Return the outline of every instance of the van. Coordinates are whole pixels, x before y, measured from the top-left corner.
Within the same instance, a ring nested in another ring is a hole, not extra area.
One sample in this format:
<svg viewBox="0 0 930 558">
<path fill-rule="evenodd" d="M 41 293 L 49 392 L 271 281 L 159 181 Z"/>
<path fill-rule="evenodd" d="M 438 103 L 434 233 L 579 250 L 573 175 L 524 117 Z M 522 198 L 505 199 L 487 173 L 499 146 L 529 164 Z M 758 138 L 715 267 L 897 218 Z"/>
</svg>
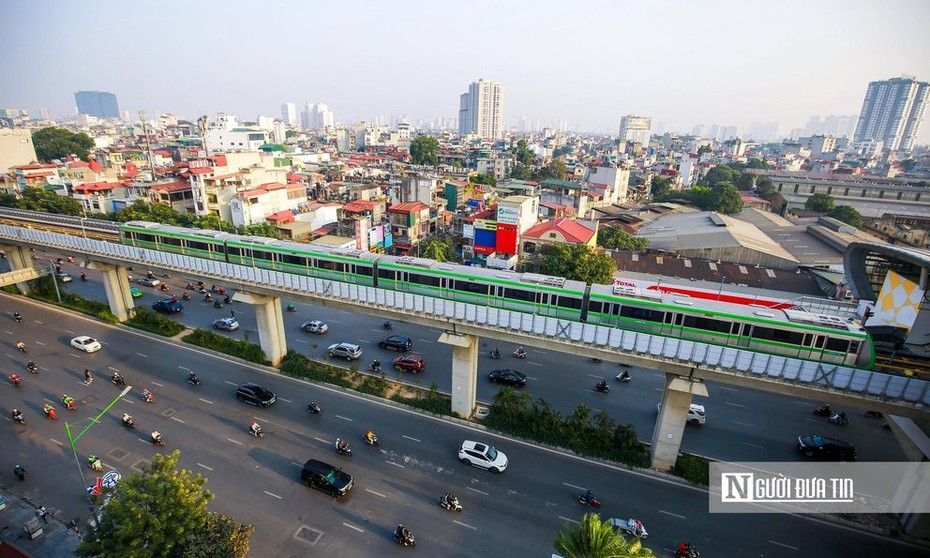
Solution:
<svg viewBox="0 0 930 558">
<path fill-rule="evenodd" d="M 307 486 L 315 488 L 329 494 L 335 498 L 342 497 L 350 491 L 354 483 L 352 476 L 344 471 L 326 463 L 315 459 L 310 459 L 305 463 L 301 472 L 301 481 Z"/>
<path fill-rule="evenodd" d="M 705 409 L 703 405 L 695 404 L 690 404 L 686 422 L 688 424 L 699 426 L 703 426 L 706 422 Z M 657 412 L 661 411 L 661 401 L 657 405 Z"/>
</svg>

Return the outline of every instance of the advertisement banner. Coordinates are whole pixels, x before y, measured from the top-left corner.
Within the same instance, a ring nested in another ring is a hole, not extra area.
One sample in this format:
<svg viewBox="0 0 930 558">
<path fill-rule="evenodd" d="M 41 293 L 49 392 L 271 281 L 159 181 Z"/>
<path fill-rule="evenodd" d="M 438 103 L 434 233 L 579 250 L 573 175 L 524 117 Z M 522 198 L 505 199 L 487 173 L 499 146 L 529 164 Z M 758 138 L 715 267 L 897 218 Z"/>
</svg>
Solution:
<svg viewBox="0 0 930 558">
<path fill-rule="evenodd" d="M 503 254 L 517 254 L 517 229 L 516 225 L 511 225 L 498 223 L 498 227 L 496 233 L 496 251 Z"/>
<path fill-rule="evenodd" d="M 498 206 L 497 219 L 496 218 L 498 224 L 502 224 L 517 225 L 519 221 L 519 207 L 501 205 Z"/>
<path fill-rule="evenodd" d="M 482 219 L 476 219 L 474 222 L 475 229 L 478 229 L 490 231 L 495 231 L 497 225 L 495 221 L 486 220 Z"/>
</svg>

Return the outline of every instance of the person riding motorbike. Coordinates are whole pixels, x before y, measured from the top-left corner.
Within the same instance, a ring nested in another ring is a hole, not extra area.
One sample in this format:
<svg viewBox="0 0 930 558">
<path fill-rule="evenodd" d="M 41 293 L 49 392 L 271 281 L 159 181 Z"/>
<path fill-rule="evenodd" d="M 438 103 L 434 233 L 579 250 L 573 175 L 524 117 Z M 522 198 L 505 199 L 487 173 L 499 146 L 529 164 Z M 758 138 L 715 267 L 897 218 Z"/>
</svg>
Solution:
<svg viewBox="0 0 930 558">
<path fill-rule="evenodd" d="M 231 302 L 232 301 L 229 295 L 225 295 L 224 298 L 223 303 L 227 305 L 229 305 Z"/>
<path fill-rule="evenodd" d="M 86 273 L 81 273 L 80 275 L 80 279 L 83 281 L 87 281 L 87 278 Z"/>
<path fill-rule="evenodd" d="M 205 302 L 213 302 L 213 299 L 211 293 L 206 293 L 204 299 Z"/>
<path fill-rule="evenodd" d="M 62 399 L 62 403 L 66 405 L 69 410 L 76 410 L 76 404 L 73 398 L 67 395 L 68 394 L 63 394 Z"/>
<path fill-rule="evenodd" d="M 383 328 L 386 329 L 393 329 L 393 324 L 390 319 L 388 319 L 383 322 Z"/>
<path fill-rule="evenodd" d="M 151 433 L 151 439 L 154 444 L 159 445 L 162 443 L 162 438 L 161 434 L 157 430 L 153 430 Z"/>
<path fill-rule="evenodd" d="M 596 389 L 599 391 L 606 391 L 609 389 L 607 383 L 605 379 L 603 379 L 596 385 Z"/>
<path fill-rule="evenodd" d="M 26 347 L 23 341 L 18 341 L 16 344 L 17 349 L 24 353 L 27 352 Z"/>
<path fill-rule="evenodd" d="M 200 381 L 196 374 L 192 371 L 189 374 L 187 381 L 192 384 L 195 385 L 199 385 Z"/>
<path fill-rule="evenodd" d="M 47 417 L 52 419 L 57 418 L 54 407 L 50 404 L 48 404 L 48 403 L 44 405 L 43 409 Z"/>
<path fill-rule="evenodd" d="M 499 348 L 495 347 L 490 353 L 491 358 L 498 359 L 502 356 L 501 355 Z"/>
<path fill-rule="evenodd" d="M 402 541 L 409 541 L 411 536 L 410 532 L 402 525 L 404 524 L 399 524 L 395 532 L 395 537 Z"/>
<path fill-rule="evenodd" d="M 444 501 L 449 508 L 454 508 L 458 505 L 458 501 L 456 496 L 449 492 L 444 495 Z"/>
<path fill-rule="evenodd" d="M 344 440 L 337 438 L 336 444 L 337 450 L 343 453 L 347 453 L 349 451 L 349 447 L 348 443 Z"/>
<path fill-rule="evenodd" d="M 21 383 L 21 379 L 19 375 L 12 373 L 9 378 L 10 378 L 11 383 L 16 387 L 20 387 Z"/>
<path fill-rule="evenodd" d="M 20 313 L 16 312 L 13 313 L 14 319 L 18 322 L 22 322 L 22 316 Z"/>
<path fill-rule="evenodd" d="M 261 434 L 261 426 L 256 422 L 254 420 L 250 427 L 251 434 L 257 437 Z"/>
<path fill-rule="evenodd" d="M 127 413 L 124 412 L 123 416 L 122 417 L 122 422 L 124 426 L 131 427 L 133 424 L 133 420 L 132 416 Z"/>
<path fill-rule="evenodd" d="M 144 389 L 143 393 L 143 397 L 146 402 L 154 402 L 154 397 L 152 393 L 148 390 Z"/>
<path fill-rule="evenodd" d="M 292 312 L 296 311 L 296 306 L 292 303 L 288 303 L 286 308 L 288 312 Z"/>
<path fill-rule="evenodd" d="M 120 373 L 116 372 L 115 371 L 111 379 L 112 382 L 118 385 L 125 385 L 125 379 Z"/>
<path fill-rule="evenodd" d="M 169 292 L 170 290 L 170 288 L 168 284 L 166 283 L 162 283 L 160 286 L 160 290 L 163 292 Z"/>
<path fill-rule="evenodd" d="M 519 358 L 523 358 L 526 356 L 526 352 L 524 348 L 521 346 L 515 350 L 514 354 Z"/>
<path fill-rule="evenodd" d="M 37 365 L 34 361 L 30 360 L 27 363 L 27 370 L 28 370 L 33 373 L 37 373 L 38 369 Z"/>
<path fill-rule="evenodd" d="M 587 490 L 584 496 L 584 500 L 588 503 L 590 504 L 594 502 L 595 498 L 593 491 L 589 489 L 590 490 Z"/>
<path fill-rule="evenodd" d="M 182 298 L 184 301 L 188 301 L 191 300 L 191 296 L 185 292 L 185 293 L 182 294 Z"/>
<path fill-rule="evenodd" d="M 103 469 L 101 461 L 96 455 L 92 454 L 88 456 L 88 461 L 91 468 L 96 471 L 102 471 Z"/>
<path fill-rule="evenodd" d="M 12 411 L 12 419 L 17 423 L 24 424 L 25 422 L 22 412 L 17 409 L 14 408 Z"/>
<path fill-rule="evenodd" d="M 376 359 L 374 360 L 373 360 L 369 367 L 371 371 L 376 372 L 380 372 L 382 366 L 380 360 Z"/>
<path fill-rule="evenodd" d="M 376 437 L 372 430 L 370 428 L 366 434 L 366 439 L 369 444 L 372 444 L 376 438 Z"/>
</svg>

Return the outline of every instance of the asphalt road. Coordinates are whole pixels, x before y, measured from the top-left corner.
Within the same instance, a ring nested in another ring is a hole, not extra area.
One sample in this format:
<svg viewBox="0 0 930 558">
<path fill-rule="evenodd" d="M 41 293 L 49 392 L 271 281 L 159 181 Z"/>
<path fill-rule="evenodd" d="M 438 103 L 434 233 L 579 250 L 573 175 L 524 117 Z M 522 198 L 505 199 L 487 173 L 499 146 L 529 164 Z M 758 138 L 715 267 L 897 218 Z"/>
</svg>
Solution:
<svg viewBox="0 0 930 558">
<path fill-rule="evenodd" d="M 638 517 L 652 534 L 647 545 L 664 556 L 681 540 L 694 541 L 707 556 L 763 556 L 767 557 L 892 555 L 902 557 L 924 555 L 916 549 L 858 532 L 790 515 L 708 515 L 706 494 L 693 488 L 542 449 L 482 432 L 468 425 L 448 423 L 350 393 L 296 381 L 177 343 L 104 324 L 3 294 L 0 327 L 0 360 L 5 371 L 22 370 L 27 356 L 15 351 L 15 341 L 24 340 L 41 369 L 38 375 L 23 373 L 24 386 L 16 391 L 7 381 L 0 390 L 4 420 L 0 433 L 0 478 L 17 492 L 54 511 L 58 517 L 88 517 L 77 470 L 65 440 L 64 421 L 81 428 L 120 392 L 105 376 L 116 369 L 134 386 L 132 392 L 118 403 L 75 445 L 90 484 L 87 453 L 100 455 L 106 467 L 127 474 L 148 461 L 155 450 L 146 439 L 150 428 L 161 430 L 169 450 L 180 449 L 182 466 L 209 477 L 208 488 L 218 495 L 212 508 L 254 525 L 253 556 L 395 556 L 407 551 L 391 542 L 391 530 L 401 521 L 418 536 L 419 552 L 432 556 L 549 556 L 555 531 L 566 521 L 576 521 L 587 511 L 574 500 L 585 488 L 593 488 L 603 500 L 603 517 Z M 341 466 L 356 477 L 356 486 L 348 498 L 335 502 L 324 494 L 304 488 L 298 481 L 301 463 L 313 456 Z M 500 476 L 464 466 L 455 459 L 458 445 L 465 438 L 489 441 L 510 457 L 510 468 Z M 270 409 L 257 409 L 234 400 L 234 385 L 251 379 L 276 391 L 280 400 Z M 77 411 L 59 410 L 59 421 L 46 420 L 40 410 L 45 401 L 56 403 L 64 392 L 78 399 Z M 68 348 L 70 337 L 80 334 L 94 335 L 105 345 L 102 351 L 89 355 Z M 447 489 L 458 494 L 465 509 L 460 515 L 445 511 L 436 502 Z M 338 435 L 351 441 L 355 453 L 350 459 L 336 455 L 331 444 Z M 381 436 L 380 448 L 365 447 L 359 439 L 369 426 Z M 25 411 L 27 426 L 14 426 L 8 417 L 12 405 Z M 259 440 L 246 433 L 253 418 L 263 424 L 268 437 Z M 19 462 L 28 468 L 28 481 L 17 484 L 11 470 Z M 118 420 L 124 410 L 134 416 L 139 428 L 130 432 Z M 323 416 L 308 416 L 304 404 L 312 398 L 323 406 Z M 184 379 L 191 368 L 204 379 L 201 387 L 190 387 Z M 156 404 L 144 404 L 140 394 L 145 387 L 155 393 Z M 84 367 L 95 371 L 95 381 L 89 386 L 82 383 Z M 11 311 L 20 311 L 27 319 L 19 325 L 10 318 Z"/>
<path fill-rule="evenodd" d="M 856 411 L 849 412 L 850 424 L 842 428 L 812 414 L 819 401 L 708 382 L 709 397 L 695 397 L 694 402 L 705 406 L 708 421 L 704 427 L 688 426 L 682 447 L 686 451 L 721 460 L 738 461 L 779 461 L 796 459 L 795 440 L 798 435 L 818 434 L 842 439 L 855 444 L 860 461 L 894 461 L 907 459 L 891 432 L 882 429 L 882 421 L 868 418 Z M 477 395 L 480 401 L 491 402 L 499 387 L 487 379 L 487 373 L 496 368 L 516 368 L 531 378 L 527 387 L 535 399 L 542 398 L 564 414 L 569 414 L 576 405 L 583 403 L 597 410 L 603 409 L 618 423 L 631 424 L 644 441 L 651 441 L 657 415 L 656 407 L 665 385 L 665 375 L 653 370 L 634 368 L 632 382 L 621 384 L 613 378 L 622 369 L 614 363 L 595 363 L 582 356 L 531 348 L 526 361 L 511 357 L 515 345 L 499 344 L 504 357 L 500 360 L 489 359 L 488 352 L 497 344 L 482 338 L 480 346 Z M 398 322 L 392 332 L 382 330 L 380 317 L 297 303 L 297 312 L 283 312 L 288 347 L 322 360 L 328 345 L 345 341 L 361 344 L 364 352 L 357 366 L 364 368 L 375 358 L 380 359 L 388 377 L 424 386 L 435 383 L 440 391 L 451 392 L 451 347 L 437 342 L 441 330 Z M 258 340 L 254 309 L 250 305 L 237 303 L 218 309 L 203 301 L 203 295 L 193 296 L 191 301 L 184 301 L 184 311 L 170 317 L 191 327 L 210 327 L 214 319 L 229 316 L 232 309 L 241 325 L 237 332 L 219 332 L 232 338 Z M 428 363 L 425 372 L 416 375 L 394 371 L 390 364 L 397 353 L 376 347 L 380 338 L 391 333 L 410 336 L 415 344 L 412 352 L 422 355 Z M 88 282 L 79 281 L 81 268 L 67 262 L 64 266 L 76 279 L 62 288 L 91 299 L 105 301 L 105 294 L 97 272 L 86 270 Z M 175 294 L 181 297 L 187 277 L 168 278 L 172 290 L 166 294 L 156 289 L 135 284 L 144 294 L 135 304 L 150 308 L 154 301 Z M 329 324 L 329 332 L 321 336 L 300 331 L 300 323 L 318 318 Z M 601 378 L 607 378 L 612 388 L 609 394 L 598 393 L 592 389 Z M 135 278 L 145 275 L 143 269 L 132 272 Z"/>
</svg>

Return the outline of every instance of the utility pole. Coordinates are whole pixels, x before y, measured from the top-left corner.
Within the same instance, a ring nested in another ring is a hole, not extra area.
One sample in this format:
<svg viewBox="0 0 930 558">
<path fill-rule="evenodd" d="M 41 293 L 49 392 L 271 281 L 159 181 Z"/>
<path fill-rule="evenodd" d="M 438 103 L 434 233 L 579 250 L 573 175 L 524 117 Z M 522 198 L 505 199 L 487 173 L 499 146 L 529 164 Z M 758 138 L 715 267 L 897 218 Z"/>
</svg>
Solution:
<svg viewBox="0 0 930 558">
<path fill-rule="evenodd" d="M 141 122 L 146 145 L 149 167 L 152 174 L 152 182 L 155 182 L 155 169 L 154 162 L 146 121 L 146 116 L 144 111 L 139 111 L 138 115 Z"/>
</svg>

